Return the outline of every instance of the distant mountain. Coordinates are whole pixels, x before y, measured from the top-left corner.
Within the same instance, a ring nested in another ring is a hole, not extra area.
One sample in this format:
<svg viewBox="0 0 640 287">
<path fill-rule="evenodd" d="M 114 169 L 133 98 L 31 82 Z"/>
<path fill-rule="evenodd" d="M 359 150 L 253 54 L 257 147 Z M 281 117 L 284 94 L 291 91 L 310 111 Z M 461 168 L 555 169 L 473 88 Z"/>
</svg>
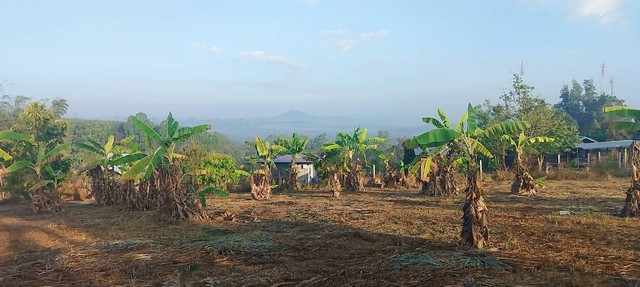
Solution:
<svg viewBox="0 0 640 287">
<path fill-rule="evenodd" d="M 271 135 L 291 135 L 294 131 L 310 137 L 314 137 L 322 133 L 326 133 L 331 137 L 338 132 L 350 132 L 357 128 L 368 128 L 372 134 L 380 130 L 385 130 L 389 132 L 392 137 L 413 136 L 425 131 L 427 127 L 423 125 L 418 125 L 408 126 L 400 122 L 391 121 L 382 119 L 355 119 L 343 117 L 325 117 L 308 114 L 300 111 L 293 110 L 285 113 L 271 117 L 247 119 L 210 120 L 214 130 L 223 134 L 236 141 L 241 141 L 252 138 L 259 134 L 262 138 Z"/>
</svg>

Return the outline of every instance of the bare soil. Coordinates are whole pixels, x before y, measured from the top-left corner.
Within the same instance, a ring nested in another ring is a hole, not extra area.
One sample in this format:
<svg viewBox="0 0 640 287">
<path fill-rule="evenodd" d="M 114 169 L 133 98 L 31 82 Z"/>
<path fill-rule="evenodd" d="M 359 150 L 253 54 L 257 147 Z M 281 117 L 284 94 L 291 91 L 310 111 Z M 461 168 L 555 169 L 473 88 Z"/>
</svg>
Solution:
<svg viewBox="0 0 640 287">
<path fill-rule="evenodd" d="M 101 207 L 86 203 L 65 202 L 63 213 L 33 214 L 28 204 L 12 202 L 0 205 L 0 286 L 640 286 L 640 218 L 619 218 L 629 180 L 617 179 L 590 180 L 547 181 L 537 196 L 526 197 L 510 194 L 510 182 L 485 184 L 485 199 L 490 212 L 491 236 L 489 249 L 474 250 L 458 244 L 464 195 L 449 197 L 430 197 L 419 195 L 417 190 L 375 190 L 359 193 L 343 193 L 339 199 L 331 198 L 331 191 L 275 192 L 271 200 L 265 202 L 253 201 L 249 193 L 232 194 L 229 198 L 210 198 L 208 204 L 217 219 L 206 222 L 163 223 L 151 212 L 121 212 L 115 207 Z"/>
</svg>

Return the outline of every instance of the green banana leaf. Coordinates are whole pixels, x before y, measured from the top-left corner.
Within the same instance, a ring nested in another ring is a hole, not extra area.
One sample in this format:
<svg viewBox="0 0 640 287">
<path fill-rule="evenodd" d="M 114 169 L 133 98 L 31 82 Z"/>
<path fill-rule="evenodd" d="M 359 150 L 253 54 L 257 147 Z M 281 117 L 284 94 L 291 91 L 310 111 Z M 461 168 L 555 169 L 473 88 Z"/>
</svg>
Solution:
<svg viewBox="0 0 640 287">
<path fill-rule="evenodd" d="M 436 147 L 444 145 L 453 140 L 460 137 L 461 133 L 447 128 L 439 128 L 437 129 L 431 130 L 424 133 L 415 137 L 416 142 L 421 146 L 426 147 Z"/>
</svg>

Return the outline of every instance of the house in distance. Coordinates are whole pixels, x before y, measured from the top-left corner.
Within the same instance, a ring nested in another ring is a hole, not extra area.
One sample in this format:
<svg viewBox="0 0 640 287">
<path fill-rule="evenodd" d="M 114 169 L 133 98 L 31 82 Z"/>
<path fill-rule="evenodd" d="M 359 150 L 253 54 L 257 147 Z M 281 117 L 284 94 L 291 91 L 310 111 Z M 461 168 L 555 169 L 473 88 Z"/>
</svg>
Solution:
<svg viewBox="0 0 640 287">
<path fill-rule="evenodd" d="M 301 156 L 296 159 L 296 166 L 298 170 L 298 181 L 303 185 L 307 185 L 312 183 L 312 179 L 316 178 L 317 174 L 312 160 L 305 156 Z M 292 155 L 283 155 L 272 159 L 276 166 L 276 171 L 274 174 L 274 179 L 277 183 L 281 183 L 288 176 L 288 172 L 292 158 Z"/>
</svg>

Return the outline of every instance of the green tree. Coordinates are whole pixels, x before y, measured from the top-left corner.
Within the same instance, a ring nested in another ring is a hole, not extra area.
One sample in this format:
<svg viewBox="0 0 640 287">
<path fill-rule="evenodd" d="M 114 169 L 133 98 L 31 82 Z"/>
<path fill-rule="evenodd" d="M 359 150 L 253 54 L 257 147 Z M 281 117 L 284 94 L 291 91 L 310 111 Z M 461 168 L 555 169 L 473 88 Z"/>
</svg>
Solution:
<svg viewBox="0 0 640 287">
<path fill-rule="evenodd" d="M 60 177 L 68 172 L 70 165 L 68 159 L 64 159 L 60 156 L 56 156 L 44 163 L 40 162 L 44 156 L 43 152 L 54 150 L 59 146 L 63 144 L 68 126 L 44 102 L 36 101 L 29 103 L 21 110 L 14 125 L 11 129 L 16 132 L 28 135 L 29 139 L 11 142 L 6 148 L 17 162 L 30 162 L 42 167 L 49 166 L 54 172 L 38 172 L 35 177 L 26 170 L 17 169 L 12 171 L 7 177 L 7 188 L 13 193 L 29 198 L 34 194 L 40 195 L 41 189 L 33 190 L 34 181 L 38 182 L 48 180 L 56 183 Z M 46 204 L 43 210 L 50 210 L 54 204 L 60 204 L 55 192 L 50 196 L 46 194 L 37 198 L 31 198 L 32 202 L 37 205 Z M 39 202 L 44 198 L 47 202 Z M 17 103 L 18 107 L 23 103 Z"/>
<path fill-rule="evenodd" d="M 598 94 L 592 79 L 588 79 L 580 83 L 572 79 L 571 89 L 567 84 L 563 86 L 560 92 L 560 97 L 561 101 L 554 106 L 558 109 L 565 112 L 578 124 L 579 134 L 587 136 L 599 141 L 605 141 L 616 137 L 609 131 L 603 129 L 602 124 L 607 121 L 603 113 L 603 108 L 609 106 L 617 106 L 622 105 L 624 101 L 617 98 L 617 97 L 605 94 Z"/>
<path fill-rule="evenodd" d="M 310 143 L 310 140 L 305 138 L 301 138 L 297 133 L 293 133 L 292 138 L 281 138 L 277 139 L 274 143 L 280 146 L 284 149 L 284 153 L 292 156 L 289 167 L 289 177 L 287 181 L 285 181 L 287 186 L 284 188 L 289 188 L 295 190 L 299 189 L 298 175 L 299 173 L 298 169 L 297 161 L 302 155 L 310 155 L 305 152 L 306 148 Z"/>
<path fill-rule="evenodd" d="M 31 100 L 29 97 L 21 96 L 17 96 L 13 97 L 8 95 L 3 95 L 0 99 L 0 130 L 6 130 L 12 127 L 17 123 L 20 113 L 24 110 Z"/>
<path fill-rule="evenodd" d="M 29 139 L 29 135 L 23 133 L 19 133 L 7 131 L 8 132 L 0 132 L 0 140 L 13 140 L 28 141 Z M 13 159 L 13 158 L 14 157 L 4 150 L 0 148 L 0 159 L 3 161 L 9 161 Z"/>
<path fill-rule="evenodd" d="M 634 141 L 631 148 L 631 162 L 632 166 L 631 181 L 631 186 L 627 189 L 626 194 L 625 206 L 623 207 L 622 214 L 625 217 L 640 217 L 640 143 Z M 640 110 L 624 106 L 613 106 L 609 107 L 605 107 L 603 111 L 606 115 L 617 118 L 608 123 L 609 128 L 616 130 L 636 131 L 640 131 Z"/>
<path fill-rule="evenodd" d="M 460 129 L 453 129 L 444 127 L 431 130 L 415 137 L 416 142 L 420 145 L 427 147 L 437 147 L 445 145 L 455 140 L 460 146 L 460 150 L 466 159 L 467 169 L 467 185 L 465 190 L 466 198 L 463 210 L 463 222 L 461 236 L 461 243 L 479 248 L 483 248 L 486 244 L 489 238 L 488 215 L 488 210 L 483 199 L 483 190 L 478 182 L 478 167 L 477 158 L 478 154 L 482 154 L 490 158 L 493 154 L 478 140 L 482 138 L 498 138 L 503 135 L 523 130 L 529 126 L 528 123 L 521 121 L 508 121 L 499 123 L 491 126 L 485 129 L 478 129 L 477 122 L 476 112 L 473 106 L 469 104 L 466 112 L 459 123 L 464 123 Z"/>
<path fill-rule="evenodd" d="M 321 133 L 312 139 L 310 143 L 308 149 L 314 151 L 318 151 L 322 150 L 322 146 L 330 142 L 329 141 L 329 140 L 326 133 Z"/>
<path fill-rule="evenodd" d="M 200 167 L 202 172 L 198 177 L 198 182 L 203 185 L 208 186 L 212 186 L 224 190 L 229 188 L 229 185 L 239 183 L 241 176 L 249 176 L 249 174 L 242 170 L 237 169 L 235 160 L 232 156 L 216 153 L 212 153 L 202 161 Z"/>
<path fill-rule="evenodd" d="M 559 154 L 572 150 L 575 146 L 578 133 L 576 125 L 563 110 L 554 108 L 543 99 L 532 95 L 534 87 L 525 84 L 522 77 L 514 73 L 512 88 L 504 93 L 500 98 L 502 103 L 494 105 L 487 101 L 481 106 L 476 107 L 479 127 L 484 128 L 500 122 L 516 120 L 529 122 L 531 127 L 524 131 L 526 137 L 545 136 L 555 138 L 553 142 L 534 143 L 533 147 L 540 152 L 536 154 L 539 170 L 542 170 L 544 154 Z M 512 154 L 515 158 L 515 153 L 506 141 L 482 140 L 484 145 L 495 155 L 499 155 L 490 160 L 498 168 L 507 169 L 507 155 Z"/>
</svg>

